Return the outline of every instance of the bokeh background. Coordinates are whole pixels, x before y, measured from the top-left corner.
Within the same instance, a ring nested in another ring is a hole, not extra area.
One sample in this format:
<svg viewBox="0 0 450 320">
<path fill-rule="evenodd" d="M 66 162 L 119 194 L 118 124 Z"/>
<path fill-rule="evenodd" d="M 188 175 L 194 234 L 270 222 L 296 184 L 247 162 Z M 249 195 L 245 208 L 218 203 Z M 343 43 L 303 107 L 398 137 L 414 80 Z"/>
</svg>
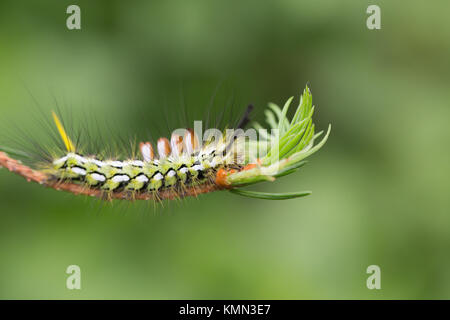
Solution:
<svg viewBox="0 0 450 320">
<path fill-rule="evenodd" d="M 334 125 L 329 141 L 300 172 L 270 184 L 255 186 L 257 190 L 278 192 L 312 190 L 313 196 L 287 201 L 253 200 L 222 192 L 153 207 L 150 203 L 102 204 L 98 201 L 42 188 L 0 169 L 0 299 L 76 299 L 87 298 L 164 299 L 168 298 L 283 299 L 389 299 L 450 299 L 450 167 L 449 163 L 450 73 L 450 3 L 446 1 L 336 1 L 332 0 L 222 1 L 0 1 L 0 117 L 3 123 L 15 123 L 38 135 L 40 130 L 31 114 L 37 101 L 45 111 L 61 103 L 75 115 L 95 115 L 100 123 L 108 122 L 114 131 L 144 139 L 146 131 L 157 135 L 178 118 L 185 104 L 188 115 L 200 120 L 217 88 L 216 109 L 232 104 L 239 110 L 251 102 L 261 111 L 269 100 L 280 104 L 294 94 L 297 98 L 307 82 L 312 89 L 318 128 Z M 66 27 L 66 9 L 71 3 L 81 6 L 82 30 L 69 31 Z M 82 290 L 66 290 L 66 268 L 73 263 L 81 267 Z M 382 29 L 373 31 L 366 29 L 367 5 L 380 5 Z M 381 267 L 381 290 L 366 289 L 366 267 L 375 264 Z M 6 125 L 0 134 L 7 135 Z"/>
</svg>

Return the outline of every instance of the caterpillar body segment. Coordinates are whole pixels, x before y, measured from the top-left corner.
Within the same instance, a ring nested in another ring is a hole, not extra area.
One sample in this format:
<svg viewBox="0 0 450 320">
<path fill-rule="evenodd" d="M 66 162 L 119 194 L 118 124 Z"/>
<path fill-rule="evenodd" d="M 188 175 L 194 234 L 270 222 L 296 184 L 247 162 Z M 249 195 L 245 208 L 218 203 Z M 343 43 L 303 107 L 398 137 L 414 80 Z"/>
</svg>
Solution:
<svg viewBox="0 0 450 320">
<path fill-rule="evenodd" d="M 315 133 L 315 126 L 312 119 L 314 111 L 310 90 L 306 86 L 292 120 L 287 118 L 287 113 L 293 98 L 288 99 L 283 108 L 271 103 L 265 113 L 270 133 L 257 123 L 253 123 L 253 129 L 259 133 L 251 137 L 227 131 L 217 137 L 200 137 L 191 129 L 174 132 L 169 139 L 165 138 L 158 139 L 155 150 L 150 142 L 139 142 L 140 157 L 131 159 L 104 159 L 99 156 L 88 156 L 82 153 L 83 148 L 75 145 L 67 133 L 62 122 L 53 111 L 52 115 L 56 128 L 66 149 L 64 153 L 44 163 L 40 162 L 29 167 L 10 157 L 6 153 L 13 153 L 19 156 L 27 156 L 26 152 L 0 147 L 0 166 L 25 177 L 29 181 L 34 181 L 54 189 L 67 191 L 76 194 L 83 194 L 104 199 L 152 200 L 175 199 L 225 189 L 234 189 L 235 194 L 254 198 L 280 200 L 310 195 L 310 191 L 285 194 L 258 193 L 238 188 L 264 181 L 272 181 L 279 177 L 292 173 L 300 169 L 305 163 L 304 159 L 317 151 L 325 144 L 330 132 L 330 125 L 324 138 L 318 144 L 314 143 L 323 132 Z M 249 114 L 253 106 L 249 105 L 236 130 L 241 130 L 250 121 Z"/>
</svg>

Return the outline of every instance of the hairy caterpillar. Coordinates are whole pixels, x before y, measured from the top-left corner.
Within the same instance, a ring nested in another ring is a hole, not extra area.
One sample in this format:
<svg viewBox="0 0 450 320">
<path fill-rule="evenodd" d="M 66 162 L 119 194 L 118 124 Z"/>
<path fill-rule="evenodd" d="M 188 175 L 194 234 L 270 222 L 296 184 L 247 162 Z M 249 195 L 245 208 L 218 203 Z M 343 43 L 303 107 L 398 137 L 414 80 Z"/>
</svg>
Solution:
<svg viewBox="0 0 450 320">
<path fill-rule="evenodd" d="M 248 121 L 248 109 L 236 130 L 227 131 L 201 139 L 193 129 L 185 129 L 181 132 L 174 132 L 171 137 L 158 139 L 155 150 L 150 142 L 143 142 L 139 144 L 140 157 L 129 159 L 103 159 L 99 156 L 84 155 L 81 149 L 71 139 L 57 115 L 53 112 L 53 119 L 65 149 L 65 153 L 34 165 L 26 166 L 6 153 L 23 155 L 23 152 L 0 146 L 0 165 L 30 180 L 54 189 L 98 197 L 103 199 L 158 200 L 180 198 L 225 189 L 244 196 L 266 199 L 288 199 L 307 195 L 311 192 L 300 192 L 284 194 L 258 193 L 239 188 L 263 181 L 272 181 L 276 178 L 295 172 L 305 163 L 304 159 L 321 148 L 326 141 L 330 132 L 330 127 L 321 142 L 314 145 L 315 140 L 322 132 L 315 134 L 315 127 L 312 120 L 313 111 L 311 91 L 306 87 L 293 117 L 290 121 L 286 115 L 293 98 L 288 99 L 283 108 L 271 103 L 265 113 L 271 132 L 267 133 L 258 123 L 254 123 L 253 130 L 259 132 L 251 138 L 242 129 Z"/>
</svg>

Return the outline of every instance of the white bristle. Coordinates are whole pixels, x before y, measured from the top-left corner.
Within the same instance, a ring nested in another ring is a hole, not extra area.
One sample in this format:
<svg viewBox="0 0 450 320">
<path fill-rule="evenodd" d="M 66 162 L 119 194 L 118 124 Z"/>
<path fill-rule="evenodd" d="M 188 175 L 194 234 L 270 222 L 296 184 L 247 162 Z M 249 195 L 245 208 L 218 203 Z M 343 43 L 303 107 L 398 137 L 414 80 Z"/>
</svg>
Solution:
<svg viewBox="0 0 450 320">
<path fill-rule="evenodd" d="M 122 182 L 126 182 L 130 180 L 130 178 L 126 175 L 117 175 L 112 178 L 112 181 L 118 183 Z"/>
<path fill-rule="evenodd" d="M 173 170 L 170 170 L 167 174 L 168 177 L 172 177 L 177 173 Z"/>
<path fill-rule="evenodd" d="M 70 169 L 73 170 L 71 171 L 79 175 L 84 175 L 86 174 L 86 170 L 78 167 L 74 167 Z"/>
<path fill-rule="evenodd" d="M 105 176 L 102 175 L 97 173 L 93 173 L 92 175 L 91 173 L 91 177 L 95 180 L 97 181 L 104 182 L 106 180 Z"/>
<path fill-rule="evenodd" d="M 142 156 L 145 162 L 150 162 L 152 159 L 152 152 L 151 147 L 149 143 L 144 143 L 146 144 L 142 144 L 140 149 L 141 153 Z"/>
<path fill-rule="evenodd" d="M 163 179 L 163 175 L 161 173 L 157 173 L 153 178 L 153 179 L 158 181 Z"/>
<path fill-rule="evenodd" d="M 140 175 L 135 178 L 136 180 L 136 181 L 145 183 L 149 181 L 149 179 L 144 175 Z"/>
</svg>

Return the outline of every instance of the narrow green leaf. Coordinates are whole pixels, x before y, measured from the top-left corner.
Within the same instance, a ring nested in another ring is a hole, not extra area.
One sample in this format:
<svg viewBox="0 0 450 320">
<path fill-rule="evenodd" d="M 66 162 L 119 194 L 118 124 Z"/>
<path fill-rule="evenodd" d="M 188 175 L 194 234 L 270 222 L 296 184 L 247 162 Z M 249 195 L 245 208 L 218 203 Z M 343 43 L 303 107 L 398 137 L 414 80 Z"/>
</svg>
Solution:
<svg viewBox="0 0 450 320">
<path fill-rule="evenodd" d="M 306 152 L 302 152 L 302 151 L 296 153 L 291 156 L 292 161 L 299 161 L 304 159 L 313 154 L 317 151 L 324 145 L 328 138 L 331 131 L 331 123 L 328 128 L 327 132 L 324 138 L 316 145 L 310 149 Z"/>
<path fill-rule="evenodd" d="M 290 173 L 292 170 L 292 172 L 296 171 L 307 163 L 307 161 L 306 160 L 298 162 L 297 162 L 282 169 L 273 177 L 278 178 L 286 175 Z M 287 173 L 288 171 L 289 173 Z"/>
<path fill-rule="evenodd" d="M 280 133 L 280 136 L 286 132 L 289 126 L 289 123 L 286 117 L 287 112 L 292 101 L 294 97 L 290 97 L 286 102 L 281 112 L 279 119 L 278 129 Z"/>
<path fill-rule="evenodd" d="M 287 152 L 289 149 L 289 147 L 291 139 L 301 139 L 304 129 L 301 129 L 302 125 L 303 127 L 303 122 L 294 125 L 289 132 L 284 135 L 278 142 L 278 144 L 274 144 L 267 154 L 266 157 L 267 159 L 271 158 L 274 153 L 276 149 L 274 148 L 279 148 L 278 156 L 276 156 L 281 158 L 281 154 Z M 295 130 L 299 129 L 300 127 L 300 129 L 297 133 Z"/>
<path fill-rule="evenodd" d="M 295 123 L 304 119 L 309 110 L 312 103 L 311 95 L 308 87 L 306 87 L 303 92 L 303 93 L 300 98 L 300 102 L 295 114 L 291 122 L 291 125 Z"/>
<path fill-rule="evenodd" d="M 314 134 L 315 125 L 313 123 L 307 130 L 304 134 L 302 140 L 295 148 L 291 149 L 291 152 L 288 152 L 287 156 L 294 153 L 299 152 L 305 148 L 310 142 Z"/>
<path fill-rule="evenodd" d="M 231 189 L 230 192 L 236 194 L 247 197 L 260 199 L 273 200 L 281 200 L 292 199 L 307 196 L 313 193 L 310 191 L 305 191 L 289 193 L 267 193 L 251 191 L 238 189 Z"/>
<path fill-rule="evenodd" d="M 306 129 L 306 131 L 309 127 L 312 120 L 310 118 L 309 120 L 306 128 L 303 125 L 300 131 L 288 141 L 282 145 L 280 145 L 280 155 L 279 153 L 280 159 L 281 159 L 285 157 L 289 154 L 294 153 L 292 152 L 291 152 L 297 145 L 303 141 L 305 136 L 308 134 L 305 130 Z"/>
<path fill-rule="evenodd" d="M 265 113 L 266 117 L 266 121 L 270 126 L 272 128 L 277 128 L 277 122 L 274 113 L 271 111 L 266 109 L 264 113 Z"/>
<path fill-rule="evenodd" d="M 253 126 L 258 132 L 259 136 L 266 140 L 271 140 L 270 134 L 268 133 L 267 129 L 263 128 L 258 122 L 253 122 Z"/>
</svg>

